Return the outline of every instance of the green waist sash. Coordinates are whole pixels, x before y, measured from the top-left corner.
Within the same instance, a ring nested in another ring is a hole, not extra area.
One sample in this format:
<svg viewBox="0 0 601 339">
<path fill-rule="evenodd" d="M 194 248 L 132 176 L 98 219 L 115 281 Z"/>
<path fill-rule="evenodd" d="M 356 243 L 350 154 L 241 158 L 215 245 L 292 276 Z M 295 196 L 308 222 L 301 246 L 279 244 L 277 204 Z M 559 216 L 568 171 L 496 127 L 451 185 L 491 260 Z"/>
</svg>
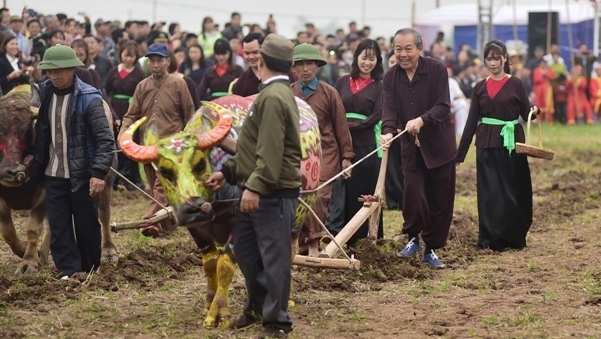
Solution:
<svg viewBox="0 0 601 339">
<path fill-rule="evenodd" d="M 376 148 L 380 147 L 380 141 L 381 131 L 382 121 L 379 121 L 374 127 L 374 132 L 376 144 Z M 353 112 L 347 112 L 346 114 L 346 118 L 357 119 L 362 121 L 367 119 L 367 116 L 359 113 Z M 377 152 L 377 156 L 382 159 L 383 152 L 380 148 Z"/>
<path fill-rule="evenodd" d="M 517 119 L 510 121 L 505 121 L 498 119 L 486 117 L 482 117 L 482 123 L 485 124 L 491 125 L 504 126 L 499 134 L 503 137 L 503 146 L 508 149 L 510 154 L 514 148 L 515 150 L 515 127 L 520 121 Z"/>
<path fill-rule="evenodd" d="M 211 96 L 216 98 L 225 96 L 229 94 L 228 92 L 213 92 L 212 91 Z"/>
<path fill-rule="evenodd" d="M 133 98 L 133 96 L 131 96 L 123 94 L 115 94 L 114 93 L 113 98 L 118 99 L 124 100 L 128 100 L 128 103 L 130 106 Z"/>
</svg>

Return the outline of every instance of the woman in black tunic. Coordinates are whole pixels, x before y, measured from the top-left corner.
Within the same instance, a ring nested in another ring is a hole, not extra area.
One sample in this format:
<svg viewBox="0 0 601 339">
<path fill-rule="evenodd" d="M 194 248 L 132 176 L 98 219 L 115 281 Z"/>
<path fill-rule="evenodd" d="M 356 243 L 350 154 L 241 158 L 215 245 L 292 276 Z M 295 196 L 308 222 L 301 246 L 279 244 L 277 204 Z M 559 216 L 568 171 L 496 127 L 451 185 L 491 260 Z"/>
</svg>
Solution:
<svg viewBox="0 0 601 339">
<path fill-rule="evenodd" d="M 478 247 L 482 249 L 487 248 L 498 251 L 509 249 L 523 249 L 526 245 L 526 236 L 532 222 L 532 191 L 530 171 L 526 155 L 515 153 L 515 142 L 525 142 L 524 130 L 517 120 L 520 116 L 526 121 L 531 108 L 539 112 L 538 107 L 530 105 L 526 91 L 520 79 L 510 76 L 507 49 L 501 41 L 493 40 L 486 44 L 483 54 L 485 65 L 490 70 L 490 76 L 475 85 L 467 122 L 460 143 L 456 159 L 457 163 L 463 162 L 473 137 L 476 133 L 477 192 L 479 223 Z"/>
<path fill-rule="evenodd" d="M 380 136 L 375 134 L 379 128 L 382 116 L 382 101 L 381 90 L 383 73 L 382 58 L 379 46 L 375 40 L 365 39 L 358 46 L 355 52 L 350 74 L 340 77 L 336 82 L 335 87 L 341 98 L 346 111 L 348 125 L 352 140 L 354 156 L 353 164 L 377 148 Z M 376 187 L 381 160 L 381 154 L 374 154 L 353 168 L 352 176 L 345 181 L 344 225 L 362 208 L 362 203 L 357 200 L 362 195 L 373 195 Z M 367 237 L 369 221 L 366 221 L 349 240 L 348 244 L 352 246 L 359 240 Z M 383 237 L 382 218 L 381 214 L 377 237 Z"/>
<path fill-rule="evenodd" d="M 122 45 L 120 52 L 120 57 L 121 63 L 113 68 L 108 72 L 104 88 L 107 95 L 110 99 L 110 104 L 117 117 L 115 121 L 115 135 L 118 135 L 122 119 L 127 112 L 134 93 L 139 82 L 146 78 L 142 70 L 138 67 L 137 43 L 128 41 Z M 118 155 L 118 171 L 131 181 L 137 186 L 143 188 L 144 186 L 141 177 L 138 164 L 120 153 Z M 127 190 L 134 190 L 135 188 L 117 176 L 113 185 L 115 188 L 121 181 Z M 138 135 L 134 136 L 137 140 Z"/>
</svg>

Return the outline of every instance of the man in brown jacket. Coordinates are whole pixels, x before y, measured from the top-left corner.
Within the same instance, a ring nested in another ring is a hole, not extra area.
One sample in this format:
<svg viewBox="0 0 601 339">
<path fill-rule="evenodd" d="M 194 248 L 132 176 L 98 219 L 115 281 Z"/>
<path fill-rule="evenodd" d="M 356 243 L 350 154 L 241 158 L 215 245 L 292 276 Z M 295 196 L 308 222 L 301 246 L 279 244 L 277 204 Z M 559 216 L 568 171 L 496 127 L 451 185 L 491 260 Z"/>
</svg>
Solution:
<svg viewBox="0 0 601 339">
<path fill-rule="evenodd" d="M 398 129 L 406 129 L 408 133 L 401 137 L 401 154 L 405 185 L 402 210 L 404 219 L 403 232 L 408 234 L 409 243 L 397 255 L 401 257 L 410 257 L 420 252 L 419 237 L 420 233 L 426 247 L 422 260 L 434 268 L 444 268 L 444 264 L 439 259 L 434 251 L 445 246 L 452 219 L 455 190 L 455 170 L 456 140 L 450 114 L 450 97 L 447 70 L 442 62 L 432 58 L 419 56 L 424 47 L 420 33 L 410 27 L 397 31 L 394 40 L 394 48 L 397 64 L 386 73 L 383 83 L 382 145 L 386 144 Z"/>
<path fill-rule="evenodd" d="M 195 111 L 194 104 L 186 83 L 181 77 L 167 72 L 170 63 L 169 52 L 165 44 L 156 43 L 149 46 L 147 54 L 149 67 L 152 75 L 140 82 L 137 86 L 127 113 L 123 116 L 120 137 L 133 123 L 143 117 L 148 117 L 149 123 L 142 126 L 140 135 L 145 136 L 147 129 L 161 139 L 182 131 L 186 123 Z M 149 186 L 152 190 L 153 197 L 164 206 L 168 205 L 164 192 L 153 164 L 145 164 L 144 169 Z M 149 226 L 141 230 L 144 235 L 151 236 L 158 236 L 161 232 L 168 234 L 173 232 L 177 226 L 172 220 L 165 220 L 156 225 Z M 153 201 L 149 206 L 144 216 L 145 219 L 152 217 L 155 213 L 161 209 L 160 205 Z"/>
<path fill-rule="evenodd" d="M 346 112 L 336 89 L 328 84 L 317 79 L 316 74 L 318 68 L 327 63 L 315 46 L 308 44 L 302 44 L 295 47 L 294 52 L 294 70 L 299 79 L 292 84 L 294 94 L 307 102 L 317 115 L 321 136 L 322 158 L 321 162 L 320 183 L 325 182 L 351 165 L 351 160 L 354 156 L 351 140 L 346 118 Z M 299 253 L 307 252 L 309 256 L 318 256 L 318 247 L 322 234 L 322 229 L 317 220 L 310 214 L 299 236 Z M 332 183 L 318 191 L 313 209 L 320 219 L 324 223 L 332 191 Z M 351 174 L 349 170 L 344 176 L 348 178 Z"/>
</svg>

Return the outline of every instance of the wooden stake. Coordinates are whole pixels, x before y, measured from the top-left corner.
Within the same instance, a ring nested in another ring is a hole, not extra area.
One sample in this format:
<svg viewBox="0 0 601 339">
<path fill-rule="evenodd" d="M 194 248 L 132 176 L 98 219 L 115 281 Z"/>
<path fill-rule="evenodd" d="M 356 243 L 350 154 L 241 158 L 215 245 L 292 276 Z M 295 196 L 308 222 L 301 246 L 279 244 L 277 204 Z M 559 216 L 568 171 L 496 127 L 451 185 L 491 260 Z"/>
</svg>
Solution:
<svg viewBox="0 0 601 339">
<path fill-rule="evenodd" d="M 311 257 L 307 256 L 300 255 L 296 255 L 293 260 L 293 264 L 295 265 L 311 267 L 322 268 L 345 269 L 359 270 L 361 265 L 359 260 L 354 259 L 350 261 L 346 259 L 322 258 Z"/>
</svg>

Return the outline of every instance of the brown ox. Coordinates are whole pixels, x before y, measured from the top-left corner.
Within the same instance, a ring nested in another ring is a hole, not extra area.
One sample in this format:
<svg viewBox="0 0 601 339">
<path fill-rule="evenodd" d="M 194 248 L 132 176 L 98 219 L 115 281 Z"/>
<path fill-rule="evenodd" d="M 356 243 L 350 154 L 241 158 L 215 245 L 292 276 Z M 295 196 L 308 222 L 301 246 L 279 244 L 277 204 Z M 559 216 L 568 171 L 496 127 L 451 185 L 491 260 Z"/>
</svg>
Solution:
<svg viewBox="0 0 601 339">
<path fill-rule="evenodd" d="M 38 89 L 25 84 L 16 88 L 0 99 L 0 232 L 13 253 L 24 259 L 15 273 L 34 273 L 39 266 L 47 263 L 50 241 L 50 233 L 48 227 L 44 227 L 44 237 L 38 251 L 38 244 L 46 216 L 45 189 L 43 185 L 30 179 L 33 156 L 33 128 L 34 122 L 40 102 Z M 117 261 L 117 254 L 110 231 L 110 202 L 112 194 L 111 184 L 113 175 L 111 171 L 105 180 L 107 184 L 99 199 L 99 218 L 102 225 L 102 254 L 103 260 Z M 21 240 L 15 229 L 11 214 L 12 210 L 30 210 L 30 215 L 25 224 L 26 234 L 26 241 Z M 105 103 L 108 120 L 112 121 L 110 110 Z"/>
</svg>

